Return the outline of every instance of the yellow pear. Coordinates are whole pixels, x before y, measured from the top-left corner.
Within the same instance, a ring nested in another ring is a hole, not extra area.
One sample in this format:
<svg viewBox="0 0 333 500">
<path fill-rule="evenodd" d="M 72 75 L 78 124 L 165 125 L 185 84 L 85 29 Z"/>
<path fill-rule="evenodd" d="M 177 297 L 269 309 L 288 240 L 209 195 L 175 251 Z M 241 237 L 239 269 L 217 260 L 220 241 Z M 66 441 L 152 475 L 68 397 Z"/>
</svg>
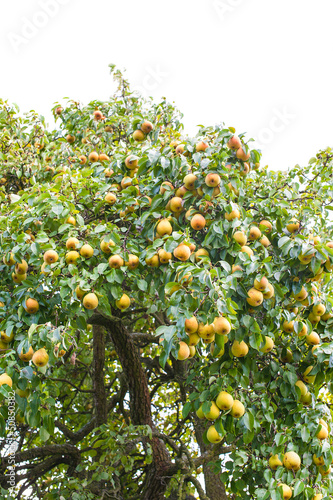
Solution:
<svg viewBox="0 0 333 500">
<path fill-rule="evenodd" d="M 85 295 L 83 299 L 83 306 L 87 309 L 92 310 L 97 308 L 98 304 L 98 299 L 95 293 L 89 293 Z"/>
<path fill-rule="evenodd" d="M 217 443 L 221 442 L 223 438 L 219 434 L 215 428 L 215 427 L 216 426 L 212 425 L 208 428 L 207 433 L 207 438 L 209 442 L 213 443 Z"/>
<path fill-rule="evenodd" d="M 39 367 L 43 367 L 47 364 L 49 359 L 49 355 L 48 354 L 44 348 L 41 348 L 34 353 L 32 357 L 32 360 L 35 365 Z"/>
<path fill-rule="evenodd" d="M 221 391 L 218 396 L 216 400 L 216 404 L 219 408 L 220 409 L 226 411 L 230 410 L 232 408 L 234 401 L 233 397 L 228 393 L 225 391 Z"/>
<path fill-rule="evenodd" d="M 8 385 L 8 386 L 12 387 L 12 378 L 10 376 L 5 373 L 4 373 L 0 375 L 0 386 L 4 385 Z"/>
<path fill-rule="evenodd" d="M 272 470 L 276 470 L 278 466 L 282 466 L 283 465 L 277 454 L 276 455 L 272 455 L 269 459 L 269 465 Z"/>
<path fill-rule="evenodd" d="M 231 411 L 231 415 L 235 418 L 239 418 L 243 416 L 245 412 L 245 408 L 243 404 L 243 403 L 238 400 L 235 399 L 232 406 Z"/>
<path fill-rule="evenodd" d="M 209 412 L 205 414 L 205 416 L 207 419 L 212 421 L 217 419 L 220 415 L 220 411 L 215 402 L 211 402 L 211 406 Z"/>
<path fill-rule="evenodd" d="M 130 303 L 130 299 L 127 294 L 123 294 L 121 298 L 115 302 L 117 307 L 118 308 L 123 311 L 127 309 L 129 307 Z"/>
<path fill-rule="evenodd" d="M 238 357 L 243 357 L 247 355 L 249 350 L 248 346 L 244 341 L 238 342 L 240 341 L 235 340 L 232 345 L 231 350 L 233 356 Z"/>
<path fill-rule="evenodd" d="M 216 317 L 213 322 L 213 326 L 214 330 L 215 333 L 221 335 L 227 335 L 231 332 L 231 327 L 230 323 L 226 318 L 222 317 Z"/>
<path fill-rule="evenodd" d="M 301 460 L 299 456 L 296 452 L 292 451 L 285 453 L 283 459 L 283 465 L 284 465 L 286 469 L 296 471 L 300 469 L 301 464 Z"/>
<path fill-rule="evenodd" d="M 263 293 L 258 290 L 254 288 L 251 288 L 248 292 L 248 298 L 246 299 L 249 305 L 256 307 L 262 304 L 263 300 Z"/>
<path fill-rule="evenodd" d="M 181 341 L 179 343 L 179 348 L 177 360 L 183 360 L 187 359 L 190 355 L 190 351 L 189 347 L 185 342 Z"/>
</svg>

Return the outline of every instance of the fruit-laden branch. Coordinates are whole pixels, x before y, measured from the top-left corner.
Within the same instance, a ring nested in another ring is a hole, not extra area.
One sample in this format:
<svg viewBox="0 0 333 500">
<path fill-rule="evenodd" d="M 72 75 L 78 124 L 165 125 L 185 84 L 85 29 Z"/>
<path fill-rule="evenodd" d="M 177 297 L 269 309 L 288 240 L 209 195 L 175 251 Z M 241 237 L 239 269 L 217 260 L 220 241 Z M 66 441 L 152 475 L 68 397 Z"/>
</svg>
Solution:
<svg viewBox="0 0 333 500">
<path fill-rule="evenodd" d="M 152 430 L 156 430 L 152 419 L 151 410 L 151 401 L 146 376 L 142 366 L 137 348 L 133 340 L 130 335 L 126 330 L 122 322 L 118 321 L 111 321 L 105 316 L 96 313 L 91 316 L 88 322 L 94 325 L 103 325 L 110 336 L 122 366 L 128 385 L 131 403 L 130 408 L 130 414 L 133 425 L 146 425 L 150 426 Z M 147 471 L 145 482 L 141 498 L 144 500 L 162 500 L 167 487 L 175 467 L 171 460 L 169 453 L 164 442 L 157 437 L 153 437 L 149 442 L 152 448 L 153 459 Z"/>
</svg>

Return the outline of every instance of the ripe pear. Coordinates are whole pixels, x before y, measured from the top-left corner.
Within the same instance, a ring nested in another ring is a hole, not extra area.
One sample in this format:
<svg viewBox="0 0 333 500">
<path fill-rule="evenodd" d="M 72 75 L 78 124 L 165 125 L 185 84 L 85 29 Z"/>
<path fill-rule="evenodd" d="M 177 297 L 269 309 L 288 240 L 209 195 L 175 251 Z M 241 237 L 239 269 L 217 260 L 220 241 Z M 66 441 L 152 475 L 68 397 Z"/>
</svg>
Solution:
<svg viewBox="0 0 333 500">
<path fill-rule="evenodd" d="M 307 367 L 303 374 L 303 378 L 307 383 L 312 384 L 314 383 L 316 376 L 317 375 L 310 375 L 311 372 L 313 368 L 313 366 L 312 365 Z"/>
<path fill-rule="evenodd" d="M 245 150 L 241 147 L 237 149 L 236 153 L 236 157 L 239 159 L 243 161 L 247 161 L 250 157 L 250 152 L 246 153 Z"/>
<path fill-rule="evenodd" d="M 316 436 L 319 440 L 323 440 L 327 438 L 329 434 L 327 426 L 323 425 L 320 421 L 319 423 L 321 424 L 321 429 L 317 432 Z"/>
<path fill-rule="evenodd" d="M 252 249 L 248 246 L 245 245 L 241 247 L 241 252 L 245 253 L 250 257 L 254 255 L 254 253 Z"/>
<path fill-rule="evenodd" d="M 221 335 L 227 335 L 231 332 L 231 327 L 230 323 L 226 318 L 222 317 L 216 317 L 213 322 L 213 326 L 214 330 L 215 333 Z"/>
<path fill-rule="evenodd" d="M 232 355 L 239 358 L 247 355 L 249 350 L 248 345 L 243 341 L 240 342 L 236 340 L 235 339 L 232 345 L 231 349 Z"/>
<path fill-rule="evenodd" d="M 132 136 L 135 141 L 140 142 L 144 141 L 146 137 L 146 136 L 142 130 L 141 130 L 138 129 L 133 132 L 133 136 Z"/>
<path fill-rule="evenodd" d="M 272 455 L 269 459 L 269 465 L 272 470 L 276 470 L 278 467 L 283 465 L 277 454 L 276 455 Z"/>
<path fill-rule="evenodd" d="M 241 146 L 241 141 L 238 136 L 235 135 L 231 137 L 227 143 L 227 147 L 230 149 L 234 150 L 238 150 Z"/>
<path fill-rule="evenodd" d="M 75 250 L 76 248 L 79 244 L 80 243 L 78 239 L 74 237 L 70 237 L 66 242 L 66 248 L 69 250 Z"/>
<path fill-rule="evenodd" d="M 168 262 L 172 259 L 172 255 L 170 252 L 166 252 L 164 249 L 160 249 L 158 252 L 159 263 L 164 264 L 170 263 Z"/>
<path fill-rule="evenodd" d="M 118 269 L 124 265 L 124 261 L 122 257 L 120 255 L 116 254 L 115 254 L 111 256 L 108 261 L 110 267 L 114 269 Z"/>
<path fill-rule="evenodd" d="M 202 404 L 198 409 L 197 411 L 196 409 L 196 414 L 199 419 L 205 419 L 205 413 L 204 415 L 202 408 Z"/>
<path fill-rule="evenodd" d="M 48 354 L 44 348 L 41 348 L 34 353 L 32 357 L 32 360 L 35 365 L 39 367 L 43 367 L 47 364 L 49 359 L 49 355 Z"/>
<path fill-rule="evenodd" d="M 75 265 L 77 261 L 80 257 L 80 255 L 77 251 L 73 250 L 73 251 L 68 252 L 65 257 L 65 260 L 68 265 L 71 264 Z"/>
<path fill-rule="evenodd" d="M 283 459 L 283 465 L 284 465 L 286 469 L 296 471 L 300 469 L 301 464 L 301 460 L 299 456 L 296 452 L 292 451 L 285 453 Z"/>
<path fill-rule="evenodd" d="M 237 218 L 239 219 L 240 217 L 240 213 L 238 209 L 234 209 L 229 213 L 230 212 L 225 212 L 225 219 L 230 222 L 231 221 Z"/>
<path fill-rule="evenodd" d="M 173 253 L 176 258 L 182 261 L 184 261 L 188 260 L 191 254 L 191 251 L 188 245 L 181 243 L 179 246 L 174 249 Z"/>
<path fill-rule="evenodd" d="M 212 425 L 208 428 L 207 433 L 207 440 L 212 443 L 217 443 L 221 442 L 223 438 L 219 434 L 215 428 L 215 427 L 216 426 Z"/>
<path fill-rule="evenodd" d="M 197 214 L 193 216 L 191 220 L 191 226 L 194 230 L 198 231 L 203 229 L 205 227 L 206 223 L 206 219 L 201 214 Z"/>
<path fill-rule="evenodd" d="M 13 253 L 10 253 L 10 255 L 9 259 L 6 258 L 6 254 L 3 258 L 3 263 L 8 266 L 11 266 L 15 264 L 15 261 Z"/>
<path fill-rule="evenodd" d="M 260 243 L 266 248 L 268 248 L 271 244 L 270 240 L 264 235 L 260 240 Z"/>
<path fill-rule="evenodd" d="M 138 166 L 138 158 L 132 155 L 130 156 L 128 156 L 125 160 L 125 165 L 128 169 L 133 170 L 135 170 Z"/>
<path fill-rule="evenodd" d="M 193 358 L 194 357 L 196 353 L 196 349 L 195 346 L 191 345 L 189 345 L 190 354 L 188 358 L 189 359 Z"/>
<path fill-rule="evenodd" d="M 255 226 L 253 226 L 250 228 L 249 235 L 249 240 L 252 241 L 259 239 L 262 235 L 262 234 L 259 228 Z"/>
<path fill-rule="evenodd" d="M 85 295 L 82 302 L 83 302 L 83 306 L 87 309 L 92 310 L 97 308 L 98 304 L 98 299 L 95 293 L 89 293 Z"/>
<path fill-rule="evenodd" d="M 19 355 L 19 357 L 22 361 L 27 362 L 31 360 L 33 356 L 34 352 L 32 346 L 30 346 L 28 351 L 25 354 L 22 349 Z"/>
<path fill-rule="evenodd" d="M 172 197 L 170 201 L 170 210 L 175 213 L 177 214 L 181 212 L 183 209 L 183 202 L 182 198 L 178 197 Z"/>
<path fill-rule="evenodd" d="M 179 343 L 179 348 L 177 360 L 183 360 L 187 359 L 190 355 L 190 351 L 189 347 L 185 342 L 181 341 Z"/>
<path fill-rule="evenodd" d="M 238 400 L 235 399 L 232 406 L 231 411 L 231 415 L 235 418 L 239 418 L 243 416 L 245 412 L 245 408 L 243 404 L 243 403 Z"/>
<path fill-rule="evenodd" d="M 115 302 L 117 307 L 118 308 L 123 311 L 127 309 L 129 307 L 130 303 L 130 299 L 127 294 L 123 294 L 121 298 Z"/>
<path fill-rule="evenodd" d="M 145 260 L 146 264 L 151 267 L 158 267 L 159 265 L 159 258 L 158 254 L 156 254 L 149 258 L 146 257 Z"/>
<path fill-rule="evenodd" d="M 76 297 L 77 295 L 78 300 L 82 300 L 84 296 L 86 293 L 86 292 L 80 289 L 79 284 L 75 289 Z"/>
<path fill-rule="evenodd" d="M 246 234 L 242 231 L 236 231 L 233 235 L 233 237 L 238 244 L 242 247 L 247 244 L 247 238 Z"/>
<path fill-rule="evenodd" d="M 216 187 L 220 185 L 221 179 L 219 175 L 215 173 L 208 173 L 205 179 L 205 184 L 209 187 Z"/>
<path fill-rule="evenodd" d="M 259 224 L 259 229 L 262 231 L 267 232 L 271 232 L 272 230 L 272 224 L 267 220 L 261 220 Z"/>
<path fill-rule="evenodd" d="M 59 256 L 58 255 L 56 251 L 52 250 L 49 250 L 45 252 L 43 256 L 44 262 L 45 262 L 50 265 L 58 261 Z"/>
<path fill-rule="evenodd" d="M 321 316 L 325 313 L 326 309 L 325 305 L 321 303 L 318 303 L 314 305 L 312 309 L 313 314 L 317 316 Z"/>
<path fill-rule="evenodd" d="M 195 332 L 196 333 L 189 334 L 189 346 L 196 346 L 200 341 L 200 336 Z"/>
<path fill-rule="evenodd" d="M 102 252 L 107 253 L 111 253 L 111 251 L 110 247 L 116 246 L 115 245 L 115 243 L 110 239 L 109 241 L 105 241 L 103 238 L 100 243 L 100 247 L 102 251 Z"/>
<path fill-rule="evenodd" d="M 116 195 L 112 192 L 108 192 L 105 196 L 104 199 L 105 202 L 111 205 L 114 205 L 116 203 L 117 199 Z"/>
<path fill-rule="evenodd" d="M 305 396 L 308 392 L 308 389 L 306 385 L 300 380 L 298 380 L 295 384 L 295 386 L 299 388 L 301 393 L 301 396 Z"/>
<path fill-rule="evenodd" d="M 286 229 L 287 229 L 289 233 L 294 233 L 298 231 L 300 227 L 300 223 L 294 218 L 292 218 L 290 222 L 286 225 Z"/>
<path fill-rule="evenodd" d="M 305 340 L 308 345 L 319 345 L 320 343 L 320 338 L 317 332 L 313 331 L 308 335 L 306 335 Z"/>
<path fill-rule="evenodd" d="M 31 314 L 35 314 L 39 309 L 39 304 L 37 300 L 32 298 L 27 298 L 25 304 L 25 309 L 27 313 Z"/>
<path fill-rule="evenodd" d="M 186 319 L 185 320 L 185 329 L 186 333 L 191 334 L 196 333 L 198 329 L 198 322 L 195 316 L 190 317 L 192 318 Z"/>
<path fill-rule="evenodd" d="M 150 121 L 146 120 L 141 124 L 141 126 L 140 128 L 143 133 L 147 135 L 148 134 L 153 130 L 153 125 Z"/>
<path fill-rule="evenodd" d="M 206 249 L 200 248 L 202 249 L 198 249 L 195 253 L 195 261 L 197 262 L 201 260 L 201 257 L 205 257 L 203 256 L 209 257 L 209 253 Z"/>
<path fill-rule="evenodd" d="M 214 328 L 212 324 L 205 324 L 201 322 L 198 326 L 198 331 L 197 329 L 198 334 L 201 338 L 205 339 L 213 337 L 214 334 L 215 336 Z"/>
<path fill-rule="evenodd" d="M 208 144 L 202 141 L 199 141 L 196 145 L 196 152 L 204 152 L 209 146 Z"/>
<path fill-rule="evenodd" d="M 256 288 L 251 288 L 248 292 L 248 298 L 246 299 L 249 305 L 255 307 L 256 307 L 262 304 L 263 300 L 263 295 L 260 291 L 255 289 Z"/>
<path fill-rule="evenodd" d="M 80 250 L 80 255 L 85 258 L 90 258 L 93 256 L 94 250 L 89 244 L 86 244 L 82 246 Z"/>
<path fill-rule="evenodd" d="M 4 373 L 0 375 L 0 386 L 4 385 L 8 385 L 8 386 L 12 387 L 12 378 L 10 376 L 5 373 Z"/>
<path fill-rule="evenodd" d="M 288 500 L 291 498 L 292 494 L 292 489 L 287 485 L 283 483 L 279 483 L 278 486 L 280 490 L 282 487 L 282 494 L 283 500 Z"/>
<path fill-rule="evenodd" d="M 221 391 L 218 396 L 216 400 L 216 404 L 218 408 L 224 411 L 227 411 L 231 409 L 233 405 L 234 401 L 233 397 L 228 393 L 225 391 Z"/>
<path fill-rule="evenodd" d="M 160 194 L 164 194 L 166 191 L 168 186 L 171 190 L 174 190 L 174 186 L 168 181 L 165 181 L 161 184 L 160 189 Z"/>
<path fill-rule="evenodd" d="M 14 332 L 12 331 L 10 335 L 7 335 L 5 331 L 1 331 L 1 341 L 7 344 L 11 342 L 14 338 Z"/>
<path fill-rule="evenodd" d="M 289 333 L 293 333 L 294 331 L 294 321 L 287 322 L 289 321 L 285 320 L 282 325 L 282 328 L 284 332 Z"/>
<path fill-rule="evenodd" d="M 23 259 L 21 263 L 16 263 L 15 267 L 15 271 L 16 275 L 22 275 L 26 274 L 28 269 L 28 265 L 26 261 L 24 260 Z"/>
<path fill-rule="evenodd" d="M 323 466 L 325 463 L 324 458 L 323 456 L 317 457 L 315 453 L 313 456 L 313 461 L 315 465 L 319 466 Z"/>
<path fill-rule="evenodd" d="M 274 347 L 274 342 L 272 338 L 267 336 L 265 336 L 265 342 L 264 346 L 260 348 L 260 352 L 265 353 L 267 353 L 271 351 Z"/>
<path fill-rule="evenodd" d="M 173 229 L 171 224 L 168 219 L 163 219 L 157 224 L 156 231 L 158 235 L 158 236 L 162 237 L 166 235 L 171 235 Z"/>
<path fill-rule="evenodd" d="M 254 281 L 254 285 L 253 283 L 254 288 L 258 290 L 263 292 L 264 291 L 267 289 L 269 283 L 267 278 L 263 276 L 259 282 L 256 278 Z"/>
<path fill-rule="evenodd" d="M 205 414 L 205 416 L 208 420 L 212 421 L 217 419 L 220 415 L 220 411 L 215 402 L 211 402 L 211 406 L 209 412 Z"/>
<path fill-rule="evenodd" d="M 195 188 L 195 183 L 197 179 L 197 176 L 193 174 L 190 173 L 185 176 L 183 180 L 185 188 L 188 190 L 193 191 Z"/>
<path fill-rule="evenodd" d="M 306 299 L 308 295 L 308 293 L 306 289 L 305 289 L 303 285 L 301 289 L 297 294 L 292 294 L 293 298 L 298 301 L 302 301 Z"/>
<path fill-rule="evenodd" d="M 98 161 L 99 157 L 99 155 L 96 151 L 92 151 L 88 156 L 89 161 L 93 163 Z"/>
<path fill-rule="evenodd" d="M 137 268 L 139 264 L 139 259 L 136 255 L 130 254 L 128 256 L 128 261 L 125 262 L 125 264 L 129 269 L 133 270 Z"/>
</svg>

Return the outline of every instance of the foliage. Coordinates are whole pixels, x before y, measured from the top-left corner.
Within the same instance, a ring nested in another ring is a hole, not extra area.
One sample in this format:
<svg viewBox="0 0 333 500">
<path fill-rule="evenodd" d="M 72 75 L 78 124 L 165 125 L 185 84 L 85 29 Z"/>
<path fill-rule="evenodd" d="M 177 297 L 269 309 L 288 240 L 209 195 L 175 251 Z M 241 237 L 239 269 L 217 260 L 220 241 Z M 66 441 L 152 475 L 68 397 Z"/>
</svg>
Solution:
<svg viewBox="0 0 333 500">
<path fill-rule="evenodd" d="M 242 153 L 229 147 L 236 130 L 223 124 L 200 128 L 197 138 L 183 137 L 180 111 L 164 99 L 158 104 L 135 95 L 120 71 L 110 66 L 119 88 L 109 102 L 93 101 L 84 107 L 74 100 L 53 106 L 58 128 L 50 132 L 43 119 L 34 112 L 20 115 L 18 107 L 2 101 L 0 111 L 1 209 L 0 224 L 1 278 L 0 288 L 1 372 L 11 376 L 16 399 L 17 481 L 22 480 L 12 498 L 19 498 L 29 486 L 39 498 L 89 498 L 147 498 L 154 481 L 160 482 L 155 498 L 190 493 L 213 499 L 212 491 L 219 486 L 219 498 L 283 499 L 279 483 L 290 485 L 298 499 L 312 499 L 319 490 L 328 499 L 333 493 L 333 481 L 325 472 L 333 460 L 330 435 L 322 440 L 316 436 L 331 421 L 333 300 L 332 296 L 333 240 L 332 221 L 332 150 L 321 151 L 305 166 L 275 173 L 260 165 L 260 151 L 252 149 L 244 134 L 239 134 L 246 161 L 238 158 Z M 225 390 L 244 405 L 245 413 L 238 419 L 231 408 L 207 419 L 220 392 Z M 293 472 L 282 465 L 273 471 L 267 463 L 272 454 L 282 459 L 286 451 L 295 451 L 301 458 L 301 467 Z M 180 361 L 183 343 L 195 343 L 185 330 L 185 322 L 194 316 L 200 325 L 195 354 Z M 35 352 L 44 348 L 49 357 L 44 367 L 19 359 L 31 346 Z M 8 385 L 2 384 L 0 415 L 1 436 L 6 435 Z M 153 128 L 139 143 L 132 134 L 151 121 Z M 211 324 L 222 316 L 232 328 L 225 335 Z M 89 292 L 98 298 L 98 306 L 91 311 L 82 305 Z M 213 424 L 222 441 L 213 445 L 207 438 L 207 429 Z M 247 343 L 248 353 L 243 357 L 234 356 L 235 341 Z M 156 231 L 160 220 L 167 220 L 173 228 L 164 235 Z M 3 460 L 0 481 L 3 491 L 9 487 L 5 475 L 7 461 Z M 200 214 L 205 226 L 197 230 L 190 225 L 195 214 Z M 181 188 L 188 173 L 197 176 L 191 189 Z M 59 259 L 49 264 L 44 253 L 56 250 Z M 260 304 L 254 306 L 247 292 L 254 287 Z M 249 241 L 240 245 L 233 236 L 241 230 Z M 38 310 L 27 312 L 28 298 L 38 301 Z M 315 466 L 312 455 L 323 456 L 324 468 Z M 182 260 L 175 256 L 183 243 L 188 256 Z M 86 243 L 93 248 L 92 257 L 79 252 Z M 120 305 L 124 293 L 131 301 L 127 308 Z M 16 265 L 24 261 L 29 264 L 26 274 Z M 197 478 L 203 471 L 206 493 Z M 214 173 L 217 187 L 209 183 L 209 175 Z M 254 282 L 263 280 L 262 294 Z M 163 264 L 162 250 L 171 254 Z M 79 239 L 70 249 L 69 238 Z M 266 351 L 267 337 L 274 342 Z M 199 249 L 206 249 L 207 255 L 196 254 Z M 69 251 L 80 253 L 69 258 Z"/>
</svg>

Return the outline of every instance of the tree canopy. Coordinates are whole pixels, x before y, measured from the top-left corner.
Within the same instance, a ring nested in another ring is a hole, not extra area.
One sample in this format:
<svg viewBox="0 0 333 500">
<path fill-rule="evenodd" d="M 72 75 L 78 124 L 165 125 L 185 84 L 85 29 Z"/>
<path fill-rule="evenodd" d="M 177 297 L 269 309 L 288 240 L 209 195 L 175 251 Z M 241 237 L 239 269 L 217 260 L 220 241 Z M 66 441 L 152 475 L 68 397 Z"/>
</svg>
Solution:
<svg viewBox="0 0 333 500">
<path fill-rule="evenodd" d="M 110 67 L 118 89 L 108 101 L 95 100 L 84 106 L 73 100 L 54 104 L 55 130 L 51 130 L 37 112 L 21 113 L 17 105 L 0 100 L 0 334 L 0 414 L 1 450 L 0 485 L 2 498 L 85 499 L 147 500 L 199 498 L 203 500 L 248 499 L 329 499 L 333 494 L 330 464 L 333 460 L 331 442 L 333 293 L 332 150 L 322 150 L 304 166 L 297 165 L 287 171 L 272 171 L 260 164 L 261 154 L 246 136 L 225 125 L 199 126 L 197 137 L 188 137 L 183 130 L 181 113 L 163 97 L 159 103 L 138 96 L 118 69 Z M 15 487 L 9 485 L 10 453 L 8 442 L 9 396 L 14 390 L 15 398 Z"/>
</svg>

